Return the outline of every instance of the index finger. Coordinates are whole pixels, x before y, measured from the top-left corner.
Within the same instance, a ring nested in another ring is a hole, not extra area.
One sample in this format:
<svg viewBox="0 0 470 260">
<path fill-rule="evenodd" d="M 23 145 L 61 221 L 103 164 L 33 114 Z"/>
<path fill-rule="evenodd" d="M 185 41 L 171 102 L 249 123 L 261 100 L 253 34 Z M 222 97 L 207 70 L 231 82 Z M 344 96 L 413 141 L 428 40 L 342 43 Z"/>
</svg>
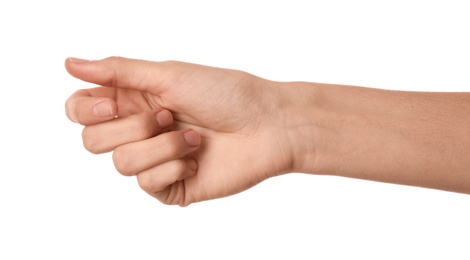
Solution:
<svg viewBox="0 0 470 260">
<path fill-rule="evenodd" d="M 114 101 L 115 97 L 115 89 L 102 87 L 98 87 L 96 88 L 79 90 L 72 94 L 67 100 L 65 106 L 67 117 L 72 121 L 84 125 L 92 125 L 110 120 L 116 117 L 118 111 L 116 102 Z"/>
<path fill-rule="evenodd" d="M 102 60 L 85 60 L 74 58 L 70 58 L 66 59 L 65 64 L 66 70 L 73 76 L 84 81 L 107 87 L 128 88 L 141 91 L 148 91 L 154 94 L 160 94 L 165 82 L 172 81 L 169 77 L 177 75 L 175 66 L 171 66 L 171 62 L 156 62 L 118 57 L 110 57 Z"/>
</svg>

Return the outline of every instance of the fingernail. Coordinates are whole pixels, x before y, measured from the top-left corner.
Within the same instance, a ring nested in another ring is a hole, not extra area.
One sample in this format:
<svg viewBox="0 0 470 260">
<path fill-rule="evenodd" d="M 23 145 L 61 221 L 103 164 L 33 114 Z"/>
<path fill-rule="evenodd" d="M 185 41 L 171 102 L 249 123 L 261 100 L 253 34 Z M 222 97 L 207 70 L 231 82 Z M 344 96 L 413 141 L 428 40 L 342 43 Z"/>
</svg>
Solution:
<svg viewBox="0 0 470 260">
<path fill-rule="evenodd" d="M 156 119 L 160 128 L 162 129 L 171 126 L 173 120 L 170 112 L 166 110 L 162 110 L 156 114 Z"/>
<path fill-rule="evenodd" d="M 87 60 L 78 58 L 69 57 L 68 60 L 72 63 L 77 63 L 77 64 L 81 63 L 85 63 L 90 61 L 91 60 Z"/>
<path fill-rule="evenodd" d="M 196 171 L 198 167 L 196 160 L 192 159 L 189 159 L 187 162 L 188 166 L 192 171 Z"/>
<path fill-rule="evenodd" d="M 188 146 L 192 147 L 199 146 L 201 142 L 201 139 L 199 134 L 193 130 L 190 130 L 184 133 L 184 138 Z"/>
<path fill-rule="evenodd" d="M 93 106 L 93 114 L 97 117 L 109 117 L 114 116 L 111 105 L 109 101 L 110 100 L 105 100 L 98 103 Z"/>
</svg>

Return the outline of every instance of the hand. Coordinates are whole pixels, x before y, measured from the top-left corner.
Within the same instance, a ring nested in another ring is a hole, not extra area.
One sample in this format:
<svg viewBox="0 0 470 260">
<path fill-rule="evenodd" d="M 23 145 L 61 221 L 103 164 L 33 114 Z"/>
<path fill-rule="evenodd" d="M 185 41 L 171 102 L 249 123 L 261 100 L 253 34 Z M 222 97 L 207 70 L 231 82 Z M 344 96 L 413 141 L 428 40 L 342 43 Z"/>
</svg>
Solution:
<svg viewBox="0 0 470 260">
<path fill-rule="evenodd" d="M 277 83 L 254 76 L 244 72 L 171 61 L 154 62 L 113 57 L 102 60 L 88 61 L 70 58 L 65 61 L 66 70 L 76 78 L 102 86 L 77 91 L 66 101 L 66 115 L 73 121 L 84 125 L 83 138 L 85 147 L 93 153 L 114 151 L 113 158 L 116 169 L 124 175 L 136 175 L 141 188 L 165 204 L 177 204 L 185 206 L 195 202 L 227 196 L 243 191 L 270 177 L 291 171 L 293 163 L 292 146 L 284 128 L 279 106 L 283 106 L 282 95 Z"/>
</svg>

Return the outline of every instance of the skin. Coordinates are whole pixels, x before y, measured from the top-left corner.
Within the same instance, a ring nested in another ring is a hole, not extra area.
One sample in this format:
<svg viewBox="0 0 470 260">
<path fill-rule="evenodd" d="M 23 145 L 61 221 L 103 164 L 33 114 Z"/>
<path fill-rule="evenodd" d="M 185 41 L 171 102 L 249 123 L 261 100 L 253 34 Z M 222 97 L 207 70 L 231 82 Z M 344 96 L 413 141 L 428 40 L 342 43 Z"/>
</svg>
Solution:
<svg viewBox="0 0 470 260">
<path fill-rule="evenodd" d="M 67 72 L 79 79 L 99 86 L 92 88 L 79 90 L 71 95 L 66 102 L 66 113 L 69 119 L 85 126 L 82 137 L 85 148 L 93 153 L 113 152 L 113 160 L 117 171 L 126 176 L 134 176 L 143 190 L 163 203 L 184 206 L 196 202 L 228 196 L 245 190 L 268 178 L 292 172 L 332 175 L 431 188 L 466 193 L 470 192 L 470 94 L 466 93 L 401 92 L 351 86 L 322 84 L 305 82 L 273 82 L 245 72 L 173 61 L 157 62 L 112 57 L 101 60 L 92 61 L 69 58 L 64 62 Z"/>
</svg>

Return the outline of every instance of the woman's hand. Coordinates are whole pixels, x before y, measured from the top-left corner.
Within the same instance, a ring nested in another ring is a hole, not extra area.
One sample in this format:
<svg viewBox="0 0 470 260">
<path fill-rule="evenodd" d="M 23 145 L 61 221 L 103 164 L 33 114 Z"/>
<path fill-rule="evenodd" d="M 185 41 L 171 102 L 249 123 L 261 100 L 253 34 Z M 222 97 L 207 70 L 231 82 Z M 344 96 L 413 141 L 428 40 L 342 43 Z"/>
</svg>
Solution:
<svg viewBox="0 0 470 260">
<path fill-rule="evenodd" d="M 66 115 L 73 121 L 84 125 L 83 140 L 85 147 L 93 153 L 113 152 L 113 158 L 116 169 L 124 175 L 136 175 L 142 189 L 164 203 L 185 206 L 195 202 L 227 196 L 240 192 L 270 177 L 291 171 L 294 163 L 290 139 L 285 129 L 279 107 L 283 106 L 282 94 L 278 84 L 243 72 L 172 61 L 154 62 L 114 57 L 102 60 L 90 61 L 70 58 L 65 61 L 66 70 L 76 78 L 101 86 L 77 91 L 66 101 Z"/>
</svg>

